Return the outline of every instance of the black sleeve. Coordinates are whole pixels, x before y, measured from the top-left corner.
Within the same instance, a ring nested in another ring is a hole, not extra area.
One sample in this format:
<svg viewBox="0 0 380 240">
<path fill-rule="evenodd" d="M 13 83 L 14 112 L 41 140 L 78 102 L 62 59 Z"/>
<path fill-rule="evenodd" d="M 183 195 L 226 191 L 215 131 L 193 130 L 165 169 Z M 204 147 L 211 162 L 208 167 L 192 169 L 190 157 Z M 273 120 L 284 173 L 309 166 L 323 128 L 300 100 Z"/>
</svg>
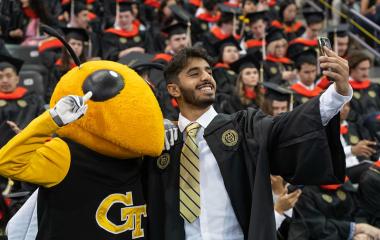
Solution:
<svg viewBox="0 0 380 240">
<path fill-rule="evenodd" d="M 288 239 L 312 239 L 320 239 L 329 240 L 344 239 L 348 239 L 350 232 L 350 222 L 326 217 L 326 214 L 320 211 L 319 206 L 325 204 L 316 200 L 320 197 L 315 194 L 309 194 L 304 192 L 301 195 L 294 209 L 293 219 L 290 225 L 288 235 Z M 300 238 L 298 237 L 303 236 Z"/>
<path fill-rule="evenodd" d="M 343 149 L 341 145 L 339 131 L 340 127 L 339 114 L 330 120 L 327 126 L 322 125 L 319 102 L 319 96 L 297 107 L 292 111 L 279 116 L 273 119 L 273 126 L 270 131 L 268 143 L 270 162 L 271 174 L 284 176 L 285 180 L 294 184 L 319 184 L 317 185 L 343 182 L 345 175 L 345 157 Z"/>
<path fill-rule="evenodd" d="M 119 57 L 118 56 L 119 53 L 118 44 L 117 38 L 112 35 L 114 34 L 106 33 L 105 33 L 102 38 L 102 43 L 101 41 L 102 49 L 103 59 L 114 61 L 117 61 Z"/>
</svg>

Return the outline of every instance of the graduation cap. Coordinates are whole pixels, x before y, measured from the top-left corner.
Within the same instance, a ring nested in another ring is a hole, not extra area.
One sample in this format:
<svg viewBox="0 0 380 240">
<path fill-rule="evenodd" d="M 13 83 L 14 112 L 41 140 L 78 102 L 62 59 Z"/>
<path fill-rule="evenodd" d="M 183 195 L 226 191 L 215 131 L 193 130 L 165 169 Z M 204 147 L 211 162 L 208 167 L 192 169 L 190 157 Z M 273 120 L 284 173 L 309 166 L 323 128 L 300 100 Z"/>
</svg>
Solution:
<svg viewBox="0 0 380 240">
<path fill-rule="evenodd" d="M 268 11 L 266 10 L 262 10 L 264 11 L 260 11 L 252 12 L 247 14 L 246 17 L 247 18 L 249 19 L 250 24 L 254 23 L 261 19 L 262 20 L 267 21 L 267 17 Z"/>
<path fill-rule="evenodd" d="M 325 32 L 327 33 L 329 38 L 332 39 L 334 38 L 334 34 L 335 35 L 339 37 L 343 37 L 348 36 L 349 29 L 349 25 L 347 24 L 342 24 L 335 27 L 330 27 L 326 28 Z"/>
<path fill-rule="evenodd" d="M 255 68 L 259 70 L 260 68 L 260 60 L 262 56 L 261 55 L 258 51 L 256 54 L 248 54 L 242 57 L 236 61 L 231 64 L 230 65 L 231 69 L 235 71 L 236 73 L 240 73 L 243 69 L 248 68 Z"/>
<path fill-rule="evenodd" d="M 303 54 L 315 54 L 315 57 L 317 57 L 316 53 L 315 48 L 307 46 L 306 46 L 299 44 L 293 44 L 289 46 L 287 50 L 287 57 L 294 61 Z"/>
<path fill-rule="evenodd" d="M 240 52 L 241 48 L 239 43 L 233 36 L 229 36 L 231 37 L 226 38 L 215 43 L 215 49 L 217 49 L 221 55 L 225 47 L 230 46 L 236 46 Z"/>
<path fill-rule="evenodd" d="M 74 0 L 70 0 L 72 1 L 69 1 L 65 4 L 62 5 L 62 10 L 65 11 L 70 11 L 70 17 L 73 17 L 71 16 L 76 15 L 82 11 L 87 10 L 88 10 L 86 4 L 82 1 Z"/>
<path fill-rule="evenodd" d="M 143 63 L 151 62 L 153 58 L 153 55 L 144 53 L 136 52 L 132 52 L 128 54 L 119 59 L 118 62 L 128 66 L 131 67 Z"/>
<path fill-rule="evenodd" d="M 281 39 L 286 39 L 286 38 L 283 31 L 280 29 L 274 27 L 270 27 L 272 28 L 268 29 L 268 33 L 267 33 L 265 38 L 266 44 L 267 45 L 271 42 Z"/>
<path fill-rule="evenodd" d="M 228 6 L 222 3 L 218 5 L 219 9 L 221 12 L 221 16 L 219 21 L 217 22 L 221 23 L 224 23 L 233 21 L 234 17 L 237 15 L 243 14 L 240 8 L 239 8 Z"/>
<path fill-rule="evenodd" d="M 294 60 L 296 68 L 300 69 L 300 68 L 304 63 L 313 64 L 317 65 L 317 53 L 315 49 L 310 47 L 308 47 L 303 50 L 304 51 L 299 52 L 293 56 L 292 60 Z"/>
<path fill-rule="evenodd" d="M 90 39 L 89 38 L 88 34 L 85 29 L 81 28 L 63 27 L 62 30 L 67 40 L 72 38 L 78 40 L 85 42 L 86 42 Z"/>
<path fill-rule="evenodd" d="M 163 32 L 167 34 L 169 38 L 174 35 L 187 33 L 187 27 L 189 27 L 185 24 L 180 22 L 179 23 L 173 24 L 166 27 L 162 29 L 162 33 Z"/>
<path fill-rule="evenodd" d="M 0 69 L 1 71 L 6 68 L 11 68 L 15 70 L 17 74 L 20 70 L 24 62 L 20 59 L 15 58 L 11 56 L 5 55 L 0 55 Z"/>
<path fill-rule="evenodd" d="M 323 12 L 321 11 L 316 10 L 312 8 L 307 8 L 303 10 L 303 15 L 306 21 L 307 25 L 323 22 L 325 17 Z"/>
<path fill-rule="evenodd" d="M 119 8 L 118 6 L 119 12 L 133 11 L 132 10 L 132 5 L 137 3 L 133 1 L 123 1 L 119 0 L 118 3 Z"/>
<path fill-rule="evenodd" d="M 292 111 L 293 109 L 293 93 L 291 90 L 281 86 L 275 83 L 271 82 L 264 82 L 262 83 L 266 90 L 265 97 L 267 99 L 279 101 L 289 101 L 289 111 Z"/>
</svg>

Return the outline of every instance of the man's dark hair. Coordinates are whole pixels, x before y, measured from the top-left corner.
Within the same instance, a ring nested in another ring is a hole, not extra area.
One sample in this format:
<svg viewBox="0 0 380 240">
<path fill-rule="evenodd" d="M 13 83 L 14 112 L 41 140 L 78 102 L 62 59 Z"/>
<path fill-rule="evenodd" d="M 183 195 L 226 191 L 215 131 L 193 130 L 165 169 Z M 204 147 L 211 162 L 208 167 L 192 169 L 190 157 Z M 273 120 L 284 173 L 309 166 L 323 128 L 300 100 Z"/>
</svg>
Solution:
<svg viewBox="0 0 380 240">
<path fill-rule="evenodd" d="M 304 55 L 303 57 L 301 54 L 300 58 L 299 56 L 295 62 L 295 65 L 296 69 L 300 71 L 303 65 L 306 64 L 313 65 L 317 66 L 317 58 L 313 56 Z"/>
<path fill-rule="evenodd" d="M 352 51 L 348 57 L 348 61 L 350 69 L 350 70 L 355 68 L 362 62 L 366 60 L 369 60 L 372 66 L 373 60 L 371 56 L 370 56 L 368 52 L 360 50 L 355 50 L 357 51 Z"/>
<path fill-rule="evenodd" d="M 197 47 L 191 47 L 189 48 L 185 48 L 179 51 L 168 64 L 164 71 L 164 76 L 168 84 L 169 83 L 178 82 L 178 76 L 181 71 L 188 65 L 190 59 L 198 58 L 203 59 L 211 65 L 212 67 L 213 61 L 211 58 L 203 48 Z"/>
</svg>

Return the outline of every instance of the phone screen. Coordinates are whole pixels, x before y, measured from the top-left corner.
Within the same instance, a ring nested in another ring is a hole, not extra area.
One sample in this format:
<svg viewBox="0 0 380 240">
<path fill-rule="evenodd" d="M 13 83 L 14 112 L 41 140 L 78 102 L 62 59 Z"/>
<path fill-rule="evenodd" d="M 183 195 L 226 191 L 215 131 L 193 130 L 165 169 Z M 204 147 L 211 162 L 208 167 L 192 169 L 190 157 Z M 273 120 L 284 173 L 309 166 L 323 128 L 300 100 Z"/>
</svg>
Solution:
<svg viewBox="0 0 380 240">
<path fill-rule="evenodd" d="M 324 50 L 323 47 L 325 46 L 330 49 L 332 50 L 331 44 L 329 39 L 326 37 L 318 37 L 318 44 L 321 55 L 326 55 Z"/>
</svg>

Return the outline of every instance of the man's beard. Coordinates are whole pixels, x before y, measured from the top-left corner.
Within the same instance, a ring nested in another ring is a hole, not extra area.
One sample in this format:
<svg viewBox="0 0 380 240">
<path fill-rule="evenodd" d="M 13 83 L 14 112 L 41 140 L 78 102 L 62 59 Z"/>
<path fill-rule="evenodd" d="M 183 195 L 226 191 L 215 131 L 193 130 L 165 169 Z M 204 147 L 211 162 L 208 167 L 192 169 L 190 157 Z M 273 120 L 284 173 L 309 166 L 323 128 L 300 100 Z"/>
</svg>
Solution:
<svg viewBox="0 0 380 240">
<path fill-rule="evenodd" d="M 215 94 L 214 97 L 201 100 L 202 99 L 197 99 L 195 95 L 195 92 L 190 90 L 186 90 L 182 88 L 181 89 L 181 90 L 184 102 L 188 103 L 192 105 L 200 108 L 204 108 L 208 107 L 214 103 L 215 101 Z"/>
</svg>

